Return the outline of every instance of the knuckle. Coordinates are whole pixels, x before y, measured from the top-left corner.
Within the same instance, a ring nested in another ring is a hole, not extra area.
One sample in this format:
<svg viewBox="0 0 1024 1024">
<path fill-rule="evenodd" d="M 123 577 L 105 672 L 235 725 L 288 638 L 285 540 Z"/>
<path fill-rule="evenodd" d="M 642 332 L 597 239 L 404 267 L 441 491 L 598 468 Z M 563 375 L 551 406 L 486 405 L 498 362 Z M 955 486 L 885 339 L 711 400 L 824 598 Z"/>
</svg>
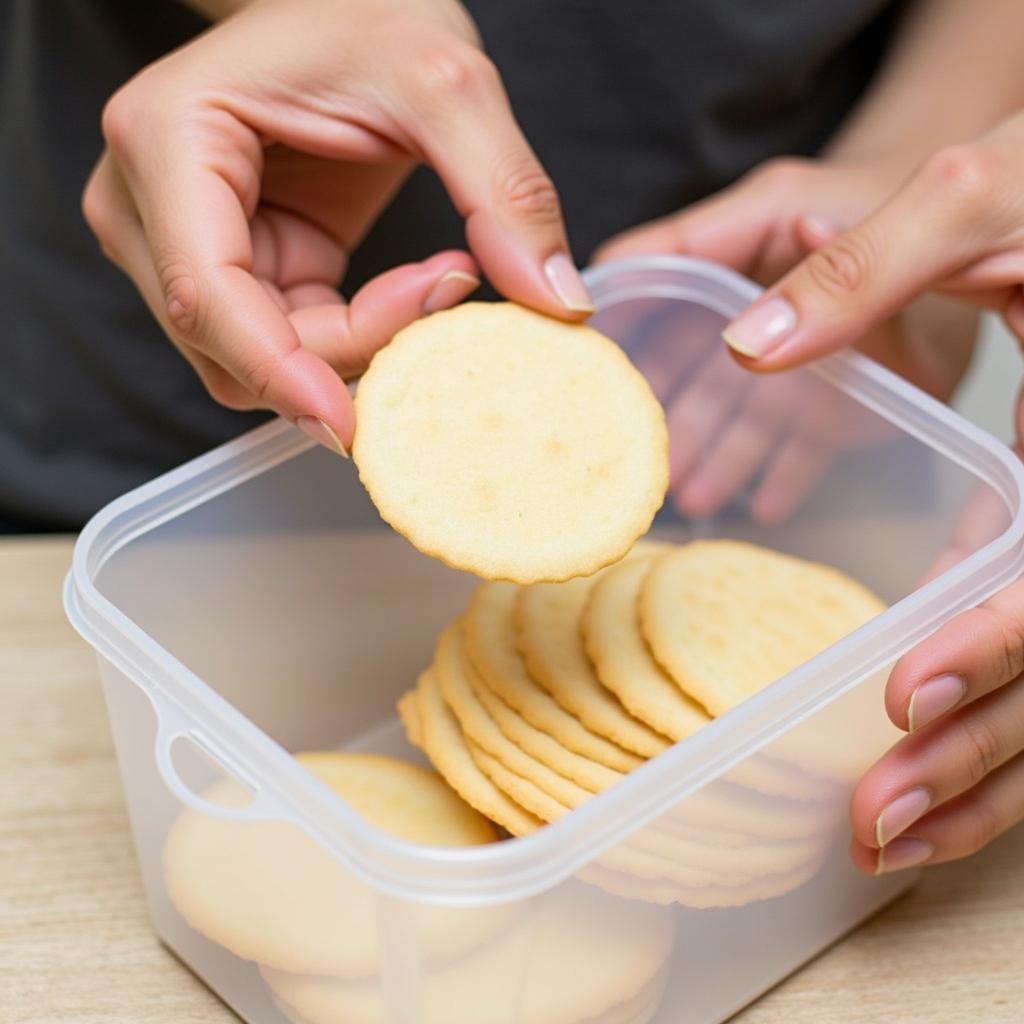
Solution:
<svg viewBox="0 0 1024 1024">
<path fill-rule="evenodd" d="M 113 262 L 117 262 L 116 235 L 114 224 L 114 215 L 109 198 L 94 177 L 87 185 L 82 194 L 81 207 L 82 216 L 89 228 L 96 237 L 105 256 Z"/>
<path fill-rule="evenodd" d="M 273 367 L 273 362 L 268 360 L 255 360 L 244 367 L 241 376 L 241 382 L 245 389 L 262 403 L 266 398 L 274 376 Z"/>
<path fill-rule="evenodd" d="M 871 281 L 877 262 L 876 248 L 867 233 L 863 230 L 841 236 L 834 242 L 818 250 L 809 256 L 805 264 L 807 274 L 814 286 L 828 297 L 839 297 L 858 293 Z"/>
<path fill-rule="evenodd" d="M 752 172 L 751 178 L 756 181 L 762 186 L 773 190 L 788 191 L 800 185 L 805 181 L 809 168 L 813 165 L 811 161 L 802 158 L 785 156 L 772 158 L 764 162 Z"/>
<path fill-rule="evenodd" d="M 997 809 L 987 800 L 979 796 L 973 796 L 970 810 L 963 824 L 963 835 L 966 848 L 964 853 L 977 853 L 1003 832 L 1003 823 Z"/>
<path fill-rule="evenodd" d="M 561 212 L 558 194 L 551 180 L 534 158 L 529 153 L 518 153 L 501 160 L 496 171 L 496 186 L 500 199 L 515 215 L 536 223 L 553 223 L 560 220 Z"/>
<path fill-rule="evenodd" d="M 1000 684 L 1006 684 L 1024 673 L 1024 633 L 1019 624 L 1004 613 L 991 608 L 984 608 L 991 620 L 991 624 L 994 628 L 993 645 L 993 653 L 994 663 L 992 669 Z"/>
<path fill-rule="evenodd" d="M 988 776 L 1001 762 L 1002 746 L 998 732 L 988 719 L 978 714 L 964 718 L 961 725 L 961 735 L 965 751 L 963 766 L 968 780 L 972 786 Z"/>
<path fill-rule="evenodd" d="M 138 106 L 131 82 L 113 94 L 104 106 L 101 116 L 101 128 L 104 139 L 112 152 L 119 157 L 128 152 L 132 144 L 133 134 L 133 126 L 138 127 Z"/>
<path fill-rule="evenodd" d="M 952 204 L 954 209 L 965 207 L 971 209 L 990 194 L 994 169 L 992 156 L 984 149 L 976 145 L 954 145 L 943 148 L 929 158 L 924 165 L 923 174 L 928 185 L 941 199 L 944 204 Z"/>
<path fill-rule="evenodd" d="M 164 301 L 166 314 L 172 329 L 184 339 L 190 341 L 197 339 L 202 334 L 202 299 L 197 277 L 186 259 L 175 253 L 163 253 L 156 258 L 155 265 Z"/>
<path fill-rule="evenodd" d="M 416 88 L 433 101 L 459 99 L 473 94 L 499 80 L 495 64 L 476 46 L 466 42 L 448 40 L 423 50 L 411 68 Z"/>
</svg>

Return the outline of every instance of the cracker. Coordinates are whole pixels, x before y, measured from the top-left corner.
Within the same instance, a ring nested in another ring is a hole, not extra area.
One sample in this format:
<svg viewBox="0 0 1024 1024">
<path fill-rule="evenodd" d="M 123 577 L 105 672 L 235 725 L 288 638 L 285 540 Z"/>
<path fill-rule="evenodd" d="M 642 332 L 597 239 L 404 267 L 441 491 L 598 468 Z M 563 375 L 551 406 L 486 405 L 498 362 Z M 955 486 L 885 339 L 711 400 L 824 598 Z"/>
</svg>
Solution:
<svg viewBox="0 0 1024 1024">
<path fill-rule="evenodd" d="M 622 704 L 630 713 L 675 741 L 685 739 L 710 720 L 710 715 L 702 706 L 681 691 L 653 658 L 640 629 L 638 603 L 643 583 L 653 563 L 651 558 L 638 558 L 625 561 L 605 571 L 589 593 L 580 622 L 586 652 L 592 660 L 599 680 Z"/>
<path fill-rule="evenodd" d="M 643 632 L 656 658 L 678 685 L 715 715 L 723 713 L 820 652 L 884 610 L 884 604 L 866 588 L 834 569 L 737 541 L 715 540 L 693 542 L 657 558 L 644 584 L 639 605 Z"/>
<path fill-rule="evenodd" d="M 445 702 L 432 671 L 420 674 L 416 693 L 420 712 L 424 749 L 434 765 L 452 787 L 472 806 L 515 836 L 532 833 L 545 822 L 528 812 L 499 789 L 476 765 L 454 715 Z"/>
<path fill-rule="evenodd" d="M 823 818 L 834 814 L 835 801 L 843 799 L 834 782 L 821 776 L 815 770 L 782 759 L 774 754 L 755 753 L 734 766 L 723 776 L 726 780 L 759 793 L 821 804 Z"/>
<path fill-rule="evenodd" d="M 497 786 L 518 804 L 548 823 L 559 819 L 569 812 L 571 808 L 550 795 L 530 779 L 520 775 L 511 769 L 502 761 L 471 741 L 467 741 L 474 760 L 481 771 Z"/>
<path fill-rule="evenodd" d="M 416 690 L 410 690 L 399 698 L 396 705 L 400 721 L 410 744 L 418 749 L 423 750 L 423 742 L 422 725 L 417 698 Z"/>
<path fill-rule="evenodd" d="M 646 381 L 616 344 L 586 325 L 560 322 L 511 303 L 468 303 L 412 323 L 375 354 L 357 389 L 353 455 L 362 481 L 383 519 L 423 552 L 486 578 L 528 582 L 561 580 L 588 574 L 619 559 L 649 527 L 668 485 L 668 440 L 663 410 Z"/>
<path fill-rule="evenodd" d="M 592 864 L 581 870 L 578 878 L 607 892 L 632 900 L 665 905 L 675 903 L 694 909 L 715 909 L 736 908 L 785 896 L 813 879 L 820 869 L 823 861 L 816 859 L 789 872 L 766 877 L 743 885 L 725 886 L 688 887 L 666 879 L 656 880 L 640 878 L 599 864 Z"/>
<path fill-rule="evenodd" d="M 553 737 L 535 728 L 487 688 L 473 666 L 467 662 L 466 672 L 477 699 L 504 735 L 522 750 L 590 793 L 600 792 L 623 777 L 623 773 L 594 762 L 564 747 Z"/>
<path fill-rule="evenodd" d="M 691 888 L 734 886 L 751 883 L 762 877 L 803 864 L 819 850 L 821 844 L 809 841 L 754 845 L 726 851 L 724 857 L 717 848 L 659 833 L 657 827 L 648 827 L 600 854 L 595 862 L 624 874 L 645 879 L 665 880 Z M 479 768 L 503 791 L 517 803 L 547 822 L 557 821 L 590 795 L 586 794 L 566 804 L 553 797 L 533 780 L 519 774 L 500 759 L 469 741 L 469 748 Z"/>
<path fill-rule="evenodd" d="M 526 912 L 501 936 L 458 962 L 419 975 L 417 987 L 391 996 L 407 1003 L 396 1017 L 394 1004 L 387 1006 L 379 984 L 354 985 L 329 978 L 316 978 L 263 969 L 261 973 L 275 995 L 294 1014 L 310 1024 L 380 1024 L 395 1019 L 420 1021 L 424 1024 L 530 1024 L 621 1024 L 635 1018 L 642 1007 L 654 1011 L 674 939 L 674 916 L 666 910 L 609 897 L 573 883 L 531 903 Z"/>
<path fill-rule="evenodd" d="M 547 765 L 532 757 L 505 735 L 481 704 L 467 676 L 467 667 L 463 660 L 463 641 L 461 623 L 455 622 L 442 633 L 435 655 L 434 673 L 446 702 L 453 712 L 469 745 L 479 747 L 565 806 L 574 806 L 586 799 L 590 793 Z M 513 794 L 518 803 L 529 808 L 528 804 Z"/>
<path fill-rule="evenodd" d="M 641 756 L 652 758 L 672 745 L 667 738 L 630 714 L 614 694 L 602 686 L 585 649 L 580 629 L 582 614 L 597 577 L 589 577 L 556 584 L 540 584 L 520 589 L 515 612 L 518 642 L 529 672 L 556 701 L 592 731 Z"/>
<path fill-rule="evenodd" d="M 594 761 L 621 772 L 628 771 L 644 762 L 643 758 L 590 731 L 556 702 L 529 674 L 518 647 L 514 617 L 519 588 L 509 583 L 493 582 L 480 585 L 474 592 L 465 613 L 466 644 L 469 656 L 485 684 L 534 727 L 550 735 L 566 748 Z"/>
<path fill-rule="evenodd" d="M 173 823 L 163 850 L 163 868 L 168 898 L 192 928 L 240 957 L 272 965 L 285 970 L 319 972 L 356 977 L 372 974 L 379 966 L 376 936 L 377 904 L 373 892 L 297 825 L 283 821 L 224 821 L 187 808 Z M 467 805 L 436 773 L 420 766 L 379 755 L 331 753 L 297 755 L 301 764 L 375 825 L 405 840 L 438 845 L 472 845 L 491 842 L 499 837 L 492 824 Z M 426 946 L 441 956 L 458 954 L 482 940 L 483 933 L 434 918 L 425 920 Z M 239 782 L 223 778 L 202 794 L 209 802 L 226 807 L 244 807 L 251 795 Z"/>
</svg>

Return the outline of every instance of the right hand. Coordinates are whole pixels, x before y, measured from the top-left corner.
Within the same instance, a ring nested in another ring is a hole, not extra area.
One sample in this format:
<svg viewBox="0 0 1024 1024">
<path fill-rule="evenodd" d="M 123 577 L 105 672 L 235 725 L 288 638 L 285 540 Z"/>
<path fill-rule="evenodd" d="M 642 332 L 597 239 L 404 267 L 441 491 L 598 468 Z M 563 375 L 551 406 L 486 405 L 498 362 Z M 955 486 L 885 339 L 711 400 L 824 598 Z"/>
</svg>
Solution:
<svg viewBox="0 0 1024 1024">
<path fill-rule="evenodd" d="M 495 66 L 482 53 L 474 25 L 456 0 L 262 0 L 144 70 L 114 95 L 103 114 L 107 147 L 87 187 L 82 207 L 106 254 L 131 277 L 159 322 L 218 402 L 235 409 L 271 408 L 333 448 L 349 446 L 354 428 L 351 401 L 342 378 L 360 373 L 375 350 L 416 317 L 458 302 L 476 287 L 477 262 L 465 252 L 447 252 L 381 274 L 345 305 L 336 291 L 349 255 L 415 164 L 425 161 L 438 173 L 466 225 L 469 249 L 496 288 L 508 297 L 554 316 L 582 320 L 590 311 L 590 298 L 572 264 L 555 189 L 518 128 Z"/>
</svg>

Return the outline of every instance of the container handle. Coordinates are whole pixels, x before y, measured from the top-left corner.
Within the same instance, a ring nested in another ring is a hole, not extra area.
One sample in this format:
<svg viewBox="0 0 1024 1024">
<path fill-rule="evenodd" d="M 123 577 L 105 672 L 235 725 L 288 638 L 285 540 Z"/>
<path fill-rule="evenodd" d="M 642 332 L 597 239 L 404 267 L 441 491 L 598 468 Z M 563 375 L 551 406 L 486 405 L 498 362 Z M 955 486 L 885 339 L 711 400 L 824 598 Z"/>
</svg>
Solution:
<svg viewBox="0 0 1024 1024">
<path fill-rule="evenodd" d="M 248 778 L 246 773 L 237 766 L 232 758 L 223 752 L 205 736 L 166 708 L 161 709 L 154 751 L 156 764 L 165 785 L 180 802 L 203 815 L 230 822 L 254 821 L 285 817 L 279 804 L 266 789 Z M 221 806 L 205 799 L 186 784 L 179 774 L 173 762 L 172 747 L 177 740 L 182 740 L 196 747 L 229 778 L 233 779 L 253 794 L 253 799 L 245 807 L 236 808 Z"/>
</svg>

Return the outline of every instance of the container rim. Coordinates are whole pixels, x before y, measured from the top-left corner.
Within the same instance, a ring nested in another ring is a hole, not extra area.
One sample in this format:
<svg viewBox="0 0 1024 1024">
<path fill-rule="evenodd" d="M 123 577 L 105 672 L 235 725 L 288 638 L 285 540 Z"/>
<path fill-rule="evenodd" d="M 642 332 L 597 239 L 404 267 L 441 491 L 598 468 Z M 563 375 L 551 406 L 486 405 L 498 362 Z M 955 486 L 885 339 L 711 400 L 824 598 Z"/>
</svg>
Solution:
<svg viewBox="0 0 1024 1024">
<path fill-rule="evenodd" d="M 948 458 L 997 493 L 1012 515 L 1002 534 L 871 621 L 591 799 L 570 814 L 531 835 L 483 847 L 444 849 L 412 845 L 379 831 L 308 773 L 281 747 L 141 629 L 97 589 L 94 580 L 104 565 L 131 541 L 312 447 L 314 443 L 281 419 L 265 424 L 114 500 L 92 518 L 78 537 L 64 591 L 65 611 L 72 625 L 104 658 L 141 685 L 158 713 L 168 708 L 270 794 L 281 815 L 297 822 L 366 882 L 389 895 L 436 904 L 476 906 L 515 900 L 549 889 L 672 806 L 901 655 L 952 616 L 979 603 L 1021 574 L 1024 564 L 1024 466 L 1007 447 L 947 407 L 858 352 L 841 352 L 822 359 L 809 368 L 837 389 Z M 689 283 L 689 298 L 731 318 L 760 294 L 759 287 L 727 268 L 685 256 L 653 256 L 609 263 L 583 272 L 600 310 L 624 274 L 655 273 L 665 290 L 685 277 L 719 290 L 724 297 L 716 305 Z M 830 679 L 828 686 L 811 687 L 814 677 Z"/>
</svg>

